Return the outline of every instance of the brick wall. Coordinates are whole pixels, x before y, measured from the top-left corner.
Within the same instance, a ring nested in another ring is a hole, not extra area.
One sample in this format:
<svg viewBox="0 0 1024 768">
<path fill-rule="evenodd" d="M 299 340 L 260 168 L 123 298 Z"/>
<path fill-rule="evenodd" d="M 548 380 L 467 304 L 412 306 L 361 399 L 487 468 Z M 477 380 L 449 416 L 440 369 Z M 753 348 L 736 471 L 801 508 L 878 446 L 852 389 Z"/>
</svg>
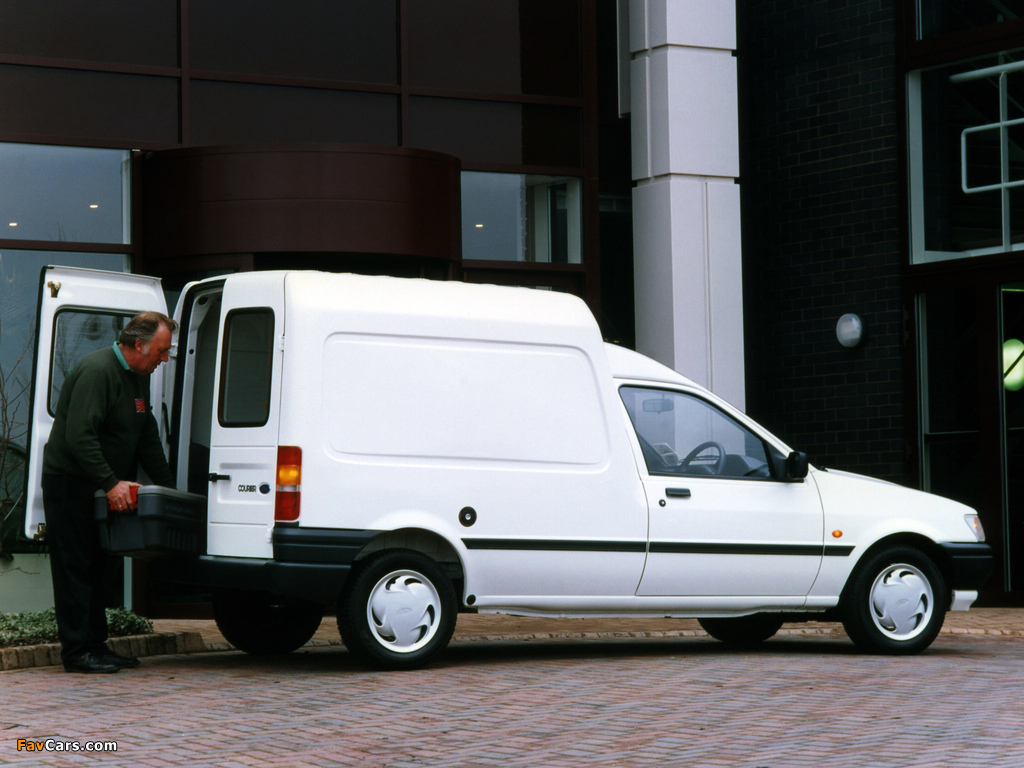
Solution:
<svg viewBox="0 0 1024 768">
<path fill-rule="evenodd" d="M 792 445 L 807 452 L 814 463 L 904 482 L 906 471 L 904 442 L 899 175 L 894 3 L 881 1 L 738 0 L 743 237 L 748 412 Z M 861 315 L 868 335 L 860 347 L 852 350 L 841 347 L 835 337 L 835 322 L 847 311 Z"/>
</svg>

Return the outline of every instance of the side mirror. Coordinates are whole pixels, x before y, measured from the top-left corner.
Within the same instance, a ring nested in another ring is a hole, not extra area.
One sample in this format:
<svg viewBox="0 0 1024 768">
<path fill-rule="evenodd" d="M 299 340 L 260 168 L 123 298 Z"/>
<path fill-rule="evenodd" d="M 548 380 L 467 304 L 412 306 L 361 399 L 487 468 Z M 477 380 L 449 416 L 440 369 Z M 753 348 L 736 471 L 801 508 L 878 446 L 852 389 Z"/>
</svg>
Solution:
<svg viewBox="0 0 1024 768">
<path fill-rule="evenodd" d="M 809 461 L 806 453 L 798 451 L 794 451 L 787 457 L 785 467 L 785 475 L 787 480 L 802 480 L 807 477 L 809 470 Z"/>
</svg>

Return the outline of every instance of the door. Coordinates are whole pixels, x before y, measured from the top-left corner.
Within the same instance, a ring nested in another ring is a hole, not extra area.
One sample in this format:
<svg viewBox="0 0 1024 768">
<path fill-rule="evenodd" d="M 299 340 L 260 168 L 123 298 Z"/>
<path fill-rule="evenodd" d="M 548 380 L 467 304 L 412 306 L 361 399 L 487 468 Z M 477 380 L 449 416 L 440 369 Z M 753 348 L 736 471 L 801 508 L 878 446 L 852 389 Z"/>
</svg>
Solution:
<svg viewBox="0 0 1024 768">
<path fill-rule="evenodd" d="M 63 382 L 77 361 L 90 352 L 113 345 L 127 321 L 140 311 L 168 311 L 159 278 L 87 269 L 49 266 L 43 269 L 41 275 L 28 442 L 29 450 L 25 535 L 30 538 L 45 538 L 45 528 L 41 491 L 42 453 L 53 423 L 53 415 Z M 151 377 L 150 403 L 160 403 L 161 375 Z"/>
<path fill-rule="evenodd" d="M 646 472 L 644 479 L 650 513 L 649 553 L 638 596 L 691 596 L 695 608 L 707 597 L 716 607 L 795 607 L 802 604 L 819 571 L 823 549 L 823 513 L 814 481 L 784 482 L 771 477 L 770 446 L 762 437 L 705 399 L 684 392 L 641 387 L 622 387 L 620 393 L 634 428 Z"/>
<path fill-rule="evenodd" d="M 216 394 L 209 422 L 208 507 L 208 553 L 212 555 L 272 558 L 271 531 L 274 521 L 284 324 L 283 278 L 279 275 L 268 274 L 247 280 L 242 288 L 237 281 L 226 280 L 220 297 L 219 332 L 215 379 Z"/>
</svg>

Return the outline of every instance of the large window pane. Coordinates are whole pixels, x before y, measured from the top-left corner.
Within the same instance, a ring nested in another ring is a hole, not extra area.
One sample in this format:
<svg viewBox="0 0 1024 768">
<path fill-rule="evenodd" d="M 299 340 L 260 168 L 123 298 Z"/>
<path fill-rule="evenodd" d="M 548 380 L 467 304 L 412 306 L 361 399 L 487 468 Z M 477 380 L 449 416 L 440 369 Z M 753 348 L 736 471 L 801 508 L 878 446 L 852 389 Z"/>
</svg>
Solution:
<svg viewBox="0 0 1024 768">
<path fill-rule="evenodd" d="M 273 310 L 240 310 L 229 313 L 225 325 L 224 359 L 222 365 L 222 383 L 219 416 L 220 424 L 230 427 L 251 427 L 265 424 L 269 416 L 270 392 L 272 375 L 274 318 Z"/>
<path fill-rule="evenodd" d="M 1024 15 L 1024 0 L 917 0 L 917 34 L 920 39 L 942 34 L 964 32 L 968 30 L 1014 20 Z"/>
<path fill-rule="evenodd" d="M 4 0 L 0 4 L 0 53 L 41 57 L 175 67 L 178 63 L 178 0 L 146 0 L 142 2 L 125 2 L 117 0 Z"/>
<path fill-rule="evenodd" d="M 1021 58 L 1020 52 L 1007 52 L 996 58 L 981 59 L 914 73 L 910 75 L 908 92 L 910 136 L 912 240 L 912 259 L 919 263 L 1024 249 L 1024 88 L 1024 63 L 1014 63 Z"/>
<path fill-rule="evenodd" d="M 193 144 L 280 142 L 368 143 L 382 145 L 398 145 L 398 98 L 390 95 L 206 81 L 192 81 L 191 135 Z"/>
<path fill-rule="evenodd" d="M 495 260 L 552 263 L 581 263 L 581 184 L 579 178 L 475 172 L 463 172 L 462 177 L 462 208 L 463 258 L 467 260 Z"/>
<path fill-rule="evenodd" d="M 978 507 L 980 500 L 979 432 L 980 428 L 977 302 L 973 294 L 950 290 L 930 292 L 919 299 L 921 367 L 922 467 L 925 490 Z"/>
<path fill-rule="evenodd" d="M 0 410 L 0 533 L 3 551 L 12 552 L 24 547 L 18 540 L 18 532 L 24 528 L 24 499 L 22 495 L 30 401 L 29 387 L 31 383 L 36 321 L 37 296 L 41 271 L 45 264 L 58 264 L 121 271 L 126 270 L 126 258 L 122 255 L 25 251 L 0 248 L 0 402 L 3 406 Z"/>
<path fill-rule="evenodd" d="M 0 238 L 99 243 L 130 243 L 126 208 L 129 197 L 129 151 L 0 143 Z"/>
<path fill-rule="evenodd" d="M 462 91 L 574 97 L 580 94 L 579 0 L 410 0 L 408 5 L 410 85 Z"/>
<path fill-rule="evenodd" d="M 1005 483 L 1004 518 L 1007 522 L 1007 551 L 1010 555 L 1008 588 L 1015 591 L 1024 590 L 1024 284 L 1004 285 L 1001 291 L 1003 358 L 1002 396 L 1003 400 L 1005 454 L 1003 458 Z"/>
<path fill-rule="evenodd" d="M 195 69 L 289 77 L 388 84 L 397 84 L 397 0 L 292 0 L 285 2 L 266 0 L 218 0 L 214 2 L 194 2 L 189 5 L 191 66 Z"/>
</svg>

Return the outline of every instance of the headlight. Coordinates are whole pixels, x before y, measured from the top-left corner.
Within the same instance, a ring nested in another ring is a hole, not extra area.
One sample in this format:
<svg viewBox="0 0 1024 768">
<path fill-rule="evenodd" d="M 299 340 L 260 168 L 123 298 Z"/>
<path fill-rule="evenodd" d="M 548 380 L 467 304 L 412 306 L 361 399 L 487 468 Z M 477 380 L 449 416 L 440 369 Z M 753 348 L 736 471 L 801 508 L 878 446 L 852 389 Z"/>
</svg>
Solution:
<svg viewBox="0 0 1024 768">
<path fill-rule="evenodd" d="M 979 542 L 985 541 L 985 533 L 979 516 L 975 514 L 970 515 L 965 515 L 964 518 L 966 523 L 973 533 Z"/>
</svg>

